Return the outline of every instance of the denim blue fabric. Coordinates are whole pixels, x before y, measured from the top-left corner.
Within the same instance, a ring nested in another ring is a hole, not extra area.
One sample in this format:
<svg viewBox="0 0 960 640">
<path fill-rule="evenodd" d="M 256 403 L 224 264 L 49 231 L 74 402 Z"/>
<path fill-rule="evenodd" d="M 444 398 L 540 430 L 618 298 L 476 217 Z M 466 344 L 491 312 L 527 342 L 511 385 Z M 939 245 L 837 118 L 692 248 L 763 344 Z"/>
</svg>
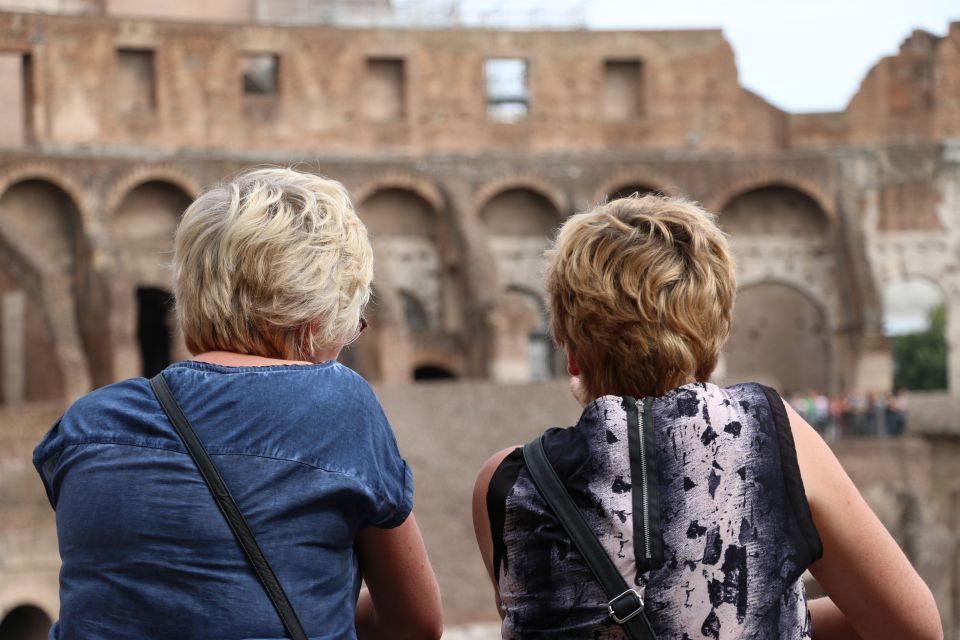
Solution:
<svg viewBox="0 0 960 640">
<path fill-rule="evenodd" d="M 76 401 L 46 435 L 34 451 L 34 460 L 55 510 L 62 566 L 60 578 L 61 616 L 49 635 L 56 639 L 269 639 L 286 637 L 279 618 L 215 502 L 145 379 L 135 378 L 102 388 Z M 256 367 L 227 367 L 189 361 L 167 367 L 164 377 L 225 480 L 296 609 L 308 635 L 314 639 L 355 638 L 354 614 L 361 578 L 354 549 L 355 536 L 363 527 L 394 527 L 404 521 L 412 507 L 413 480 L 410 470 L 400 455 L 390 426 L 370 386 L 356 373 L 337 363 Z"/>
</svg>

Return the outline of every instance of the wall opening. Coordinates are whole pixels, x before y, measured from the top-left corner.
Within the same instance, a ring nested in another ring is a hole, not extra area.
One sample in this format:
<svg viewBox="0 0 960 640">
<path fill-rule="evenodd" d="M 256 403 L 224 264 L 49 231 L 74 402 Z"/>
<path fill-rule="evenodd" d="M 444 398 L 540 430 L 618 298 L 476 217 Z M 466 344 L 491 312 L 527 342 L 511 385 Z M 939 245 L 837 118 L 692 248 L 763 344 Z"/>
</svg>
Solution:
<svg viewBox="0 0 960 640">
<path fill-rule="evenodd" d="M 636 58 L 631 60 L 607 60 L 604 64 L 604 76 L 603 111 L 605 120 L 613 122 L 626 122 L 638 119 L 645 115 L 646 107 L 644 73 L 644 62 Z"/>
<path fill-rule="evenodd" d="M 884 333 L 892 342 L 893 368 L 893 386 L 895 390 L 944 390 L 948 388 L 947 364 L 948 358 L 948 344 L 946 336 L 947 316 L 944 294 L 936 285 L 924 279 L 913 278 L 890 282 L 884 288 L 882 294 L 884 314 Z"/>
<path fill-rule="evenodd" d="M 794 393 L 812 391 L 822 394 L 834 391 L 830 387 L 831 337 L 825 314 L 820 305 L 806 294 L 792 287 L 774 282 L 764 282 L 744 288 L 738 292 L 734 313 L 731 336 L 724 350 L 726 358 L 726 378 L 733 382 L 756 381 L 769 385 L 786 395 Z"/>
<path fill-rule="evenodd" d="M 399 294 L 397 302 L 403 306 L 386 315 L 398 319 L 404 317 L 409 328 L 415 331 L 446 327 L 447 318 L 443 302 L 455 285 L 449 278 L 449 267 L 443 263 L 440 246 L 436 239 L 441 236 L 441 219 L 433 205 L 416 192 L 402 188 L 386 188 L 370 194 L 360 205 L 360 215 L 369 230 L 378 268 L 388 278 L 390 287 Z"/>
<path fill-rule="evenodd" d="M 772 185 L 743 193 L 732 199 L 723 209 L 719 218 L 720 225 L 736 239 L 737 235 L 772 236 L 789 236 L 796 239 L 823 238 L 828 234 L 830 223 L 828 216 L 814 199 L 802 192 L 787 186 Z"/>
<path fill-rule="evenodd" d="M 527 117 L 530 109 L 530 95 L 528 85 L 528 64 L 526 60 L 511 58 L 496 58 L 485 60 L 485 81 L 488 119 L 502 123 L 515 123 Z"/>
<path fill-rule="evenodd" d="M 117 82 L 114 94 L 115 103 L 120 114 L 126 116 L 146 116 L 153 115 L 156 111 L 156 94 L 155 55 L 153 50 L 147 49 L 117 49 Z"/>
<path fill-rule="evenodd" d="M 405 80 L 404 60 L 393 58 L 369 58 L 367 62 L 364 90 L 363 110 L 367 120 L 375 122 L 382 122 L 399 121 L 406 117 Z"/>
<path fill-rule="evenodd" d="M 151 378 L 169 365 L 172 360 L 172 325 L 174 304 L 172 295 L 168 292 L 157 288 L 142 287 L 137 289 L 137 335 L 142 365 L 142 375 L 147 378 Z"/>
<path fill-rule="evenodd" d="M 25 145 L 33 145 L 36 140 L 35 132 L 34 109 L 35 99 L 33 55 L 28 53 L 22 56 L 21 76 L 22 80 L 23 141 Z"/>
<path fill-rule="evenodd" d="M 45 612 L 38 607 L 31 605 L 21 605 L 11 610 L 0 623 L 0 640 L 46 640 L 52 622 Z"/>
<path fill-rule="evenodd" d="M 21 342 L 24 362 L 28 363 L 23 374 L 25 378 L 18 384 L 25 400 L 56 398 L 62 394 L 68 373 L 61 368 L 57 347 L 57 329 L 77 323 L 82 328 L 82 321 L 92 309 L 88 309 L 83 298 L 77 295 L 77 283 L 81 274 L 86 273 L 87 263 L 79 258 L 84 241 L 77 207 L 70 195 L 57 185 L 42 179 L 28 179 L 13 185 L 0 196 L 0 253 L 8 281 L 0 283 L 0 291 L 22 289 L 26 295 L 25 304 L 4 302 L 4 313 L 8 321 L 3 329 L 7 345 Z M 9 374 L 16 375 L 15 357 L 11 355 Z"/>
<path fill-rule="evenodd" d="M 241 56 L 240 60 L 243 95 L 243 111 L 245 118 L 253 120 L 271 120 L 276 116 L 279 93 L 279 56 L 275 54 L 249 54 Z"/>
<path fill-rule="evenodd" d="M 443 366 L 435 365 L 423 365 L 415 368 L 414 373 L 414 380 L 420 382 L 425 381 L 454 380 L 457 376 L 451 371 Z"/>
</svg>

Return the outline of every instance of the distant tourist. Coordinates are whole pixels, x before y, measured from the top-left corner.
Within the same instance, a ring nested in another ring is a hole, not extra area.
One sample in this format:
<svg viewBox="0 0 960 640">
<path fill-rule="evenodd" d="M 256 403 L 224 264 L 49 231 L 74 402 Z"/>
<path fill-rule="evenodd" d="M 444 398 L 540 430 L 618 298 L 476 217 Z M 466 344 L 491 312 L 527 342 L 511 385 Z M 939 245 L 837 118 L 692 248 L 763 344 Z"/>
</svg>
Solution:
<svg viewBox="0 0 960 640">
<path fill-rule="evenodd" d="M 810 390 L 803 393 L 789 394 L 789 404 L 822 435 L 829 439 L 852 436 L 865 437 L 886 436 L 895 437 L 904 434 L 906 422 L 906 397 L 901 389 L 894 394 L 850 391 L 828 399 L 825 394 Z"/>
<path fill-rule="evenodd" d="M 180 324 L 193 358 L 167 367 L 153 383 L 140 377 L 101 388 L 75 402 L 36 448 L 35 461 L 55 510 L 62 566 L 60 577 L 60 617 L 50 638 L 94 640 L 126 638 L 220 640 L 248 638 L 439 638 L 443 621 L 437 584 L 412 512 L 413 480 L 377 399 L 363 378 L 335 361 L 342 347 L 359 337 L 371 289 L 372 251 L 365 229 L 340 183 L 284 168 L 250 171 L 201 195 L 184 214 L 176 235 L 174 263 L 175 293 Z M 213 465 L 173 429 L 168 413 L 187 434 L 174 403 L 181 407 Z M 229 493 L 234 497 L 240 516 L 231 511 Z M 226 486 L 218 490 L 217 473 Z"/>
<path fill-rule="evenodd" d="M 729 331 L 736 284 L 726 239 L 711 215 L 686 200 L 649 196 L 618 199 L 566 220 L 548 257 L 547 285 L 554 336 L 566 350 L 572 392 L 585 409 L 575 427 L 550 429 L 523 448 L 511 447 L 492 456 L 477 477 L 473 505 L 476 536 L 495 591 L 503 638 L 621 639 L 680 638 L 942 638 L 940 618 L 931 592 L 873 513 L 817 432 L 773 390 L 751 382 L 726 388 L 707 383 Z M 828 596 L 807 603 L 800 575 L 809 568 Z M 826 398 L 812 401 L 809 412 L 818 417 L 831 413 Z M 588 550 L 593 539 L 600 542 L 600 554 Z"/>
</svg>

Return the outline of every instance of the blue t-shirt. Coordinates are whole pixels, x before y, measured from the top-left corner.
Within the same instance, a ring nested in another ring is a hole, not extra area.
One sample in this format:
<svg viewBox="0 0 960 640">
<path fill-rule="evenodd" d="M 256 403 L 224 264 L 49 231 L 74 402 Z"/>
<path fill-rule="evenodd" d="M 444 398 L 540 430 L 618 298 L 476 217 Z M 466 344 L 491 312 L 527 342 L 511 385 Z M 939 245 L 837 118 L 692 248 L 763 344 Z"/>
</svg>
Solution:
<svg viewBox="0 0 960 640">
<path fill-rule="evenodd" d="M 282 623 L 195 466 L 145 379 L 135 378 L 99 389 L 75 402 L 38 445 L 33 457 L 55 511 L 62 566 L 60 577 L 60 620 L 51 631 L 50 638 L 87 640 L 129 638 L 211 639 L 286 638 Z M 371 388 L 359 375 L 339 364 L 228 367 L 188 361 L 175 364 L 165 370 L 164 377 L 229 487 L 311 638 L 354 638 L 355 607 L 361 580 L 353 543 L 363 527 L 396 527 L 412 511 L 413 475 L 399 453 L 392 430 Z"/>
</svg>

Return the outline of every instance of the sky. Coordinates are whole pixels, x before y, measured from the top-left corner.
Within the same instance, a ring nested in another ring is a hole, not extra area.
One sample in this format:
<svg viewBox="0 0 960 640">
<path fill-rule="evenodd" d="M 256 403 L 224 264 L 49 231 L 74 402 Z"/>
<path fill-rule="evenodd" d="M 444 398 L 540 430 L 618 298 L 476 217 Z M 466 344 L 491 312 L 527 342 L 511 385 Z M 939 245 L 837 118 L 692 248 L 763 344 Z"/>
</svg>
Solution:
<svg viewBox="0 0 960 640">
<path fill-rule="evenodd" d="M 527 18 L 544 26 L 575 26 L 578 22 L 592 29 L 722 28 L 735 51 L 742 84 L 781 109 L 792 112 L 842 111 L 869 69 L 883 56 L 895 54 L 901 42 L 915 29 L 919 28 L 944 36 L 951 18 L 960 22 L 960 0 L 509 0 L 461 0 L 461 10 L 466 15 L 512 16 L 511 23 Z"/>
</svg>

